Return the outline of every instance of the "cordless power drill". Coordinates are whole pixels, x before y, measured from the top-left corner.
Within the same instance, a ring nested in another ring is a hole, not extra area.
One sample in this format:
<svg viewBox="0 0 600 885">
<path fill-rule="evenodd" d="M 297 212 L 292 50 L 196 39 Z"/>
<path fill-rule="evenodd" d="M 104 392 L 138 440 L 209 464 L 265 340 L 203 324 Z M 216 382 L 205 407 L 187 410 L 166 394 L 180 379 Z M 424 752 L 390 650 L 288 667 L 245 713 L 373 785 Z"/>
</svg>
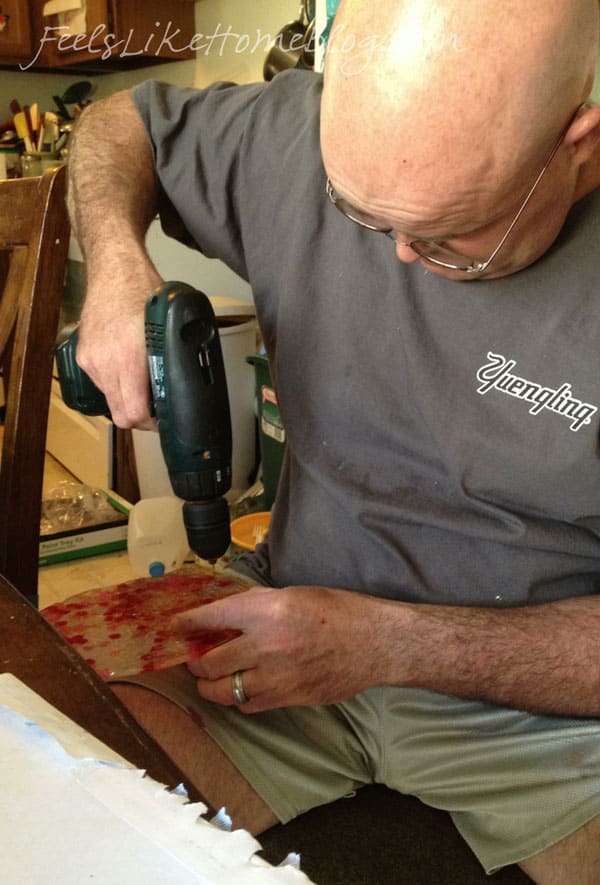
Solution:
<svg viewBox="0 0 600 885">
<path fill-rule="evenodd" d="M 151 388 L 151 406 L 156 416 L 162 451 L 174 493 L 184 500 L 183 516 L 190 547 L 198 556 L 214 563 L 227 549 L 230 543 L 229 511 L 224 495 L 231 487 L 232 436 L 227 386 L 217 322 L 210 302 L 205 294 L 183 283 L 167 282 L 158 288 L 147 301 L 145 311 L 145 332 Z M 75 358 L 78 337 L 76 329 L 57 349 L 56 356 L 60 386 L 64 401 L 70 407 L 88 415 L 110 415 L 104 395 L 77 364 Z"/>
</svg>

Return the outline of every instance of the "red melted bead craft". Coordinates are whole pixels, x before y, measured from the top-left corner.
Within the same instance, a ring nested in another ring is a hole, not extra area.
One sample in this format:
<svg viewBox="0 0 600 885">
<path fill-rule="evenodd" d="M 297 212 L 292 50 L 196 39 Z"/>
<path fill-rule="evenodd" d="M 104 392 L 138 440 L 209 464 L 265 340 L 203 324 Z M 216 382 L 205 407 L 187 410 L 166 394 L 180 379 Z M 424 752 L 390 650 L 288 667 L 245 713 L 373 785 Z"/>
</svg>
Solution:
<svg viewBox="0 0 600 885">
<path fill-rule="evenodd" d="M 184 637 L 170 629 L 169 622 L 174 615 L 248 588 L 226 578 L 214 578 L 210 576 L 168 575 L 155 578 L 142 578 L 107 588 L 90 590 L 43 610 L 43 616 L 82 656 L 91 667 L 104 679 L 114 678 L 162 669 L 196 659 L 217 646 L 239 635 L 238 630 L 204 631 Z"/>
</svg>

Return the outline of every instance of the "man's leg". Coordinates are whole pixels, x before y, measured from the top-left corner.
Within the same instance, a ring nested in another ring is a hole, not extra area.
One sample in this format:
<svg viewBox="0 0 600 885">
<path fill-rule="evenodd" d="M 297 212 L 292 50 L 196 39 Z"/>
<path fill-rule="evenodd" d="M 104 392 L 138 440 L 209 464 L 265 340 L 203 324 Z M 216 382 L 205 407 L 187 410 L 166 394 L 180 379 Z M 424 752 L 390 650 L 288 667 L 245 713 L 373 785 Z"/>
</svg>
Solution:
<svg viewBox="0 0 600 885">
<path fill-rule="evenodd" d="M 600 881 L 600 817 L 596 817 L 574 833 L 547 849 L 520 864 L 524 872 L 538 885 L 598 885 Z"/>
<path fill-rule="evenodd" d="M 216 809 L 225 806 L 235 828 L 244 828 L 255 836 L 278 822 L 270 808 L 249 785 L 213 740 L 208 735 L 202 725 L 175 704 L 152 691 L 135 685 L 115 683 L 111 687 L 145 731 L 149 733 L 165 751 L 209 804 Z"/>
</svg>

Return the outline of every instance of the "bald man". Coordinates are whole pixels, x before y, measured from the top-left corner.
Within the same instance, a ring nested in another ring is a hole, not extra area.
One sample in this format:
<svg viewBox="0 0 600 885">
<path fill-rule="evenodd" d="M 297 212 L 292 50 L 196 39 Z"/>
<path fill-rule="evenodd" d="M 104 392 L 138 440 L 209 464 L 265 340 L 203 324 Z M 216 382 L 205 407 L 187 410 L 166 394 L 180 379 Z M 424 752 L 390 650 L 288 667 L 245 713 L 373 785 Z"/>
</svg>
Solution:
<svg viewBox="0 0 600 885">
<path fill-rule="evenodd" d="M 226 804 L 236 823 L 256 833 L 376 780 L 447 810 L 488 873 L 516 862 L 538 883 L 600 882 L 600 476 L 599 253 L 594 244 L 600 222 L 600 109 L 588 104 L 598 49 L 599 12 L 596 0 L 518 3 L 402 2 L 346 0 L 334 23 L 325 77 L 293 70 L 266 84 L 182 90 L 151 82 L 88 108 L 79 124 L 70 161 L 70 208 L 89 271 L 78 360 L 104 390 L 119 426 L 149 426 L 142 305 L 160 279 L 143 246 L 146 227 L 158 209 L 166 232 L 227 263 L 251 284 L 289 441 L 268 541 L 238 565 L 257 586 L 181 618 L 180 629 L 235 627 L 242 635 L 189 666 L 114 687 L 140 721 L 153 733 L 212 804 Z"/>
</svg>

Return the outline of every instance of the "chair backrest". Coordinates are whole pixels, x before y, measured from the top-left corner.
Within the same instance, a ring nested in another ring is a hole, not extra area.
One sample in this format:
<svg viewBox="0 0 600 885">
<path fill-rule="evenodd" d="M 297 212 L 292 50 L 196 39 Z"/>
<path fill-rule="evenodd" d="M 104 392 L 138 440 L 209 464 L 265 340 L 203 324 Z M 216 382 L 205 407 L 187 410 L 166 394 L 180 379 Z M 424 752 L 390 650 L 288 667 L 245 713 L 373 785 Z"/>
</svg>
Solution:
<svg viewBox="0 0 600 885">
<path fill-rule="evenodd" d="M 24 596 L 37 604 L 37 581 L 42 484 L 53 355 L 64 283 L 69 235 L 69 224 L 65 199 L 65 168 L 59 167 L 47 171 L 40 177 L 0 181 L 0 356 L 6 405 L 0 464 L 0 570 Z"/>
</svg>

